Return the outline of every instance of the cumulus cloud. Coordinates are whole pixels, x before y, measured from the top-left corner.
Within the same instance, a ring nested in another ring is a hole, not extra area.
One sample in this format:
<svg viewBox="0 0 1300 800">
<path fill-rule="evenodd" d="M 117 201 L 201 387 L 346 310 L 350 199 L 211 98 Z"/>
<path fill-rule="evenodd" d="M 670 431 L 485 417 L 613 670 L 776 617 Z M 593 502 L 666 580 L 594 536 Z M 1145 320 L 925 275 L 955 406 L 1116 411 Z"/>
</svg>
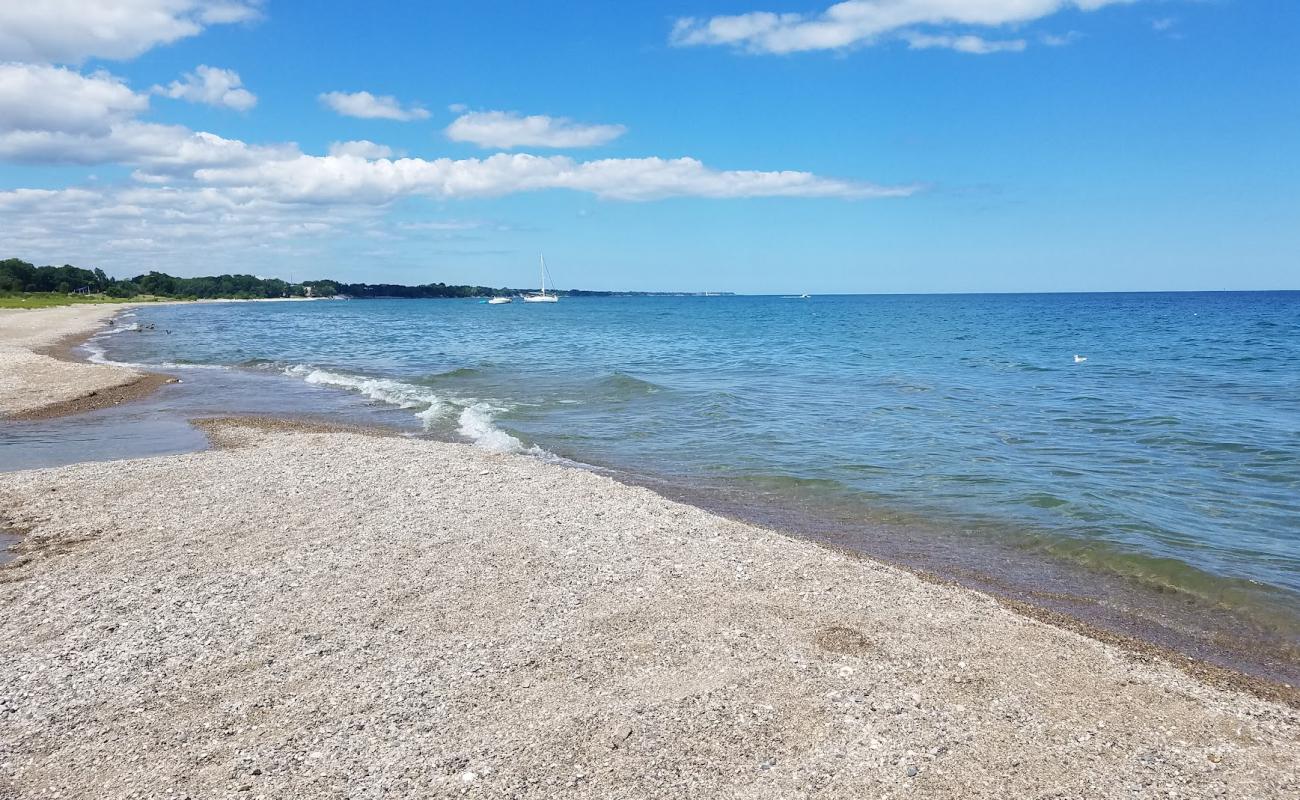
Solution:
<svg viewBox="0 0 1300 800">
<path fill-rule="evenodd" d="M 87 75 L 66 68 L 26 64 L 0 64 L 0 134 L 25 131 L 48 131 L 82 135 L 104 135 L 114 124 L 127 120 L 148 107 L 148 97 L 131 90 L 122 80 L 102 71 Z"/>
<path fill-rule="evenodd" d="M 123 164 L 140 167 L 148 174 L 182 174 L 200 167 L 246 163 L 250 159 L 289 157 L 299 153 L 293 145 L 257 146 L 176 125 L 165 125 L 138 120 L 137 115 L 148 108 L 148 95 L 131 90 L 121 79 L 102 71 L 87 76 L 69 68 L 27 64 L 0 64 L 0 159 L 25 163 Z"/>
<path fill-rule="evenodd" d="M 625 126 L 609 124 L 582 124 L 566 118 L 541 115 L 523 116 L 513 112 L 483 111 L 465 113 L 452 122 L 445 131 L 448 138 L 456 141 L 473 143 L 481 147 L 508 149 L 523 146 L 558 148 L 589 147 L 603 145 L 623 135 L 627 130 Z"/>
<path fill-rule="evenodd" d="M 244 166 L 197 169 L 194 178 L 206 184 L 249 188 L 281 201 L 385 203 L 402 196 L 423 195 L 445 198 L 488 197 L 520 192 L 556 189 L 582 191 L 612 200 L 647 200 L 684 196 L 716 198 L 765 197 L 824 197 L 853 198 L 906 196 L 918 190 L 913 186 L 890 187 L 821 177 L 808 172 L 715 170 L 694 159 L 630 158 L 580 162 L 567 157 L 501 153 L 484 159 L 382 159 L 370 161 L 350 156 L 300 156 L 289 159 L 266 160 Z"/>
<path fill-rule="evenodd" d="M 384 119 L 400 121 L 408 121 L 427 118 L 431 115 L 426 109 L 416 106 L 403 107 L 397 99 L 391 96 L 376 96 L 367 91 L 360 91 L 351 93 L 336 91 L 319 94 L 320 101 L 337 113 L 346 116 L 369 119 Z"/>
<path fill-rule="evenodd" d="M 30 163 L 117 163 L 134 167 L 136 181 L 158 185 L 181 181 L 217 186 L 282 202 L 341 204 L 382 204 L 411 194 L 448 198 L 497 196 L 518 192 L 558 189 L 587 192 L 611 200 L 644 200 L 681 196 L 712 197 L 832 197 L 849 198 L 905 195 L 913 187 L 887 187 L 823 177 L 800 171 L 717 170 L 690 158 L 634 158 L 579 161 L 566 157 L 500 153 L 483 159 L 393 159 L 391 149 L 366 140 L 335 143 L 327 156 L 306 155 L 294 144 L 254 145 L 177 125 L 163 125 L 136 119 L 135 114 L 147 107 L 148 99 L 106 72 L 85 76 L 66 68 L 6 64 L 0 71 L 0 159 Z M 593 134 L 565 123 L 544 128 L 558 141 L 590 143 L 610 133 Z"/>
<path fill-rule="evenodd" d="M 258 17 L 258 0 L 115 0 L 111 2 L 87 2 L 83 0 L 5 0 L 0 6 L 0 60 L 64 63 L 79 63 L 89 58 L 130 59 L 154 47 L 198 34 L 207 26 L 245 21 Z"/>
<path fill-rule="evenodd" d="M 167 87 L 155 86 L 154 92 L 175 99 L 244 111 L 256 106 L 257 98 L 253 93 L 242 87 L 242 80 L 237 72 L 203 65 L 199 65 L 193 73 L 186 73 L 181 80 L 174 81 Z"/>
<path fill-rule="evenodd" d="M 676 20 L 669 41 L 676 46 L 723 45 L 755 53 L 786 53 L 844 48 L 875 43 L 924 26 L 941 26 L 944 30 L 908 34 L 951 39 L 951 44 L 930 44 L 972 53 L 985 53 L 1018 48 L 1003 46 L 1011 42 L 984 42 L 994 46 L 993 50 L 981 45 L 978 37 L 950 30 L 951 26 L 994 27 L 1028 23 L 1068 9 L 1091 11 L 1110 5 L 1133 2 L 1137 0 L 845 0 L 817 14 L 757 12 L 701 18 L 688 17 Z"/>
<path fill-rule="evenodd" d="M 375 143 L 368 140 L 353 140 L 355 141 L 335 142 L 329 146 L 329 155 L 337 157 L 349 156 L 366 159 L 390 158 L 393 154 L 392 148 Z"/>
<path fill-rule="evenodd" d="M 0 160 L 22 163 L 75 164 L 88 165 L 115 163 L 140 167 L 142 175 L 164 175 L 186 177 L 198 168 L 225 165 L 237 165 L 259 160 L 292 157 L 298 154 L 297 147 L 290 145 L 252 146 L 238 140 L 229 139 L 207 132 L 197 132 L 180 125 L 165 125 L 131 120 L 112 124 L 103 130 L 73 131 L 52 129 L 0 131 Z"/>
<path fill-rule="evenodd" d="M 237 191 L 206 187 L 134 187 L 0 190 L 0 214 L 7 223 L 0 227 L 0 252 L 20 253 L 39 261 L 93 264 L 125 274 L 137 274 L 155 266 L 166 269 L 208 269 L 215 259 L 226 258 L 250 265 L 258 263 L 259 253 L 270 271 L 283 266 L 283 257 L 302 253 L 302 249 L 321 239 L 360 236 L 380 224 L 381 207 L 301 205 L 279 203 Z"/>
<path fill-rule="evenodd" d="M 307 155 L 294 143 L 255 144 L 142 118 L 153 94 L 238 108 L 252 106 L 236 73 L 203 65 L 169 86 L 141 93 L 107 71 L 88 73 L 49 64 L 0 63 L 0 162 L 39 164 L 118 164 L 133 170 L 126 185 L 0 191 L 0 251 L 56 260 L 77 260 L 109 266 L 115 257 L 133 270 L 147 257 L 208 265 L 216 253 L 236 253 L 243 263 L 254 263 L 253 254 L 289 253 L 275 248 L 307 246 L 319 237 L 373 237 L 395 229 L 381 224 L 392 205 L 410 197 L 444 199 L 491 197 L 523 192 L 565 189 L 611 200 L 640 201 L 674 197 L 734 198 L 763 197 L 867 198 L 904 196 L 917 190 L 911 186 L 882 186 L 801 172 L 715 169 L 691 158 L 628 158 L 582 161 L 567 157 L 503 152 L 483 158 L 395 158 L 392 149 L 368 140 L 333 142 L 327 155 Z M 501 146 L 588 146 L 608 141 L 624 132 L 621 126 L 584 125 L 563 119 L 482 112 L 474 141 Z M 340 106 L 355 114 L 394 118 L 428 116 L 421 108 L 403 108 L 396 100 L 362 93 L 341 96 Z M 432 223 L 426 229 L 447 238 L 478 224 L 451 220 Z"/>
</svg>

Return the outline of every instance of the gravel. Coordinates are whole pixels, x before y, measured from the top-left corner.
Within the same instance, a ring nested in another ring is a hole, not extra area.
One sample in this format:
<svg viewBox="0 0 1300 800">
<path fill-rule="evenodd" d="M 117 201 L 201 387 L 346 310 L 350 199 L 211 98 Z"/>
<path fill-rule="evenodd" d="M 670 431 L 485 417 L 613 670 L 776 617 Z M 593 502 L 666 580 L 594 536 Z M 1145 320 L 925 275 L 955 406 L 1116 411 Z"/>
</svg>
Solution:
<svg viewBox="0 0 1300 800">
<path fill-rule="evenodd" d="M 1202 684 L 1182 671 L 1014 613 L 985 596 L 714 515 L 580 469 L 446 443 L 296 427 L 223 423 L 210 428 L 221 449 L 186 455 L 0 475 L 0 525 L 25 531 L 18 558 L 0 574 L 0 797 L 575 797 L 579 798 L 788 797 L 1214 797 L 1299 797 L 1300 719 L 1293 708 Z"/>
<path fill-rule="evenodd" d="M 41 351 L 56 350 L 65 339 L 90 332 L 130 305 L 124 304 L 90 304 L 41 309 L 0 309 L 0 417 L 21 414 L 56 404 L 66 403 L 136 383 L 144 377 L 142 373 L 126 368 L 61 360 Z"/>
</svg>

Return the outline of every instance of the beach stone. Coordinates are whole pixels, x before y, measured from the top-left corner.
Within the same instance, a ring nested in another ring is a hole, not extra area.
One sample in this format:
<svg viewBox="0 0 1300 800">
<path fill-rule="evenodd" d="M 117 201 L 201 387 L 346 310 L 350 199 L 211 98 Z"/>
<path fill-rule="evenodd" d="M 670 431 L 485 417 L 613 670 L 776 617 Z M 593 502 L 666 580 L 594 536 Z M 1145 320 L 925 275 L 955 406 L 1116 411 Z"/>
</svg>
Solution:
<svg viewBox="0 0 1300 800">
<path fill-rule="evenodd" d="M 1295 797 L 1300 723 L 1295 707 L 1206 683 L 1154 657 L 1138 663 L 1123 650 L 1015 613 L 970 590 L 926 582 L 905 571 L 691 508 L 592 472 L 524 457 L 489 457 L 469 446 L 267 422 L 203 422 L 219 446 L 202 453 L 0 474 L 4 524 L 22 529 L 25 562 L 0 569 L 0 705 L 9 710 L 0 729 L 0 787 L 18 797 L 77 797 L 228 796 L 254 768 L 259 797 L 417 798 L 468 795 L 566 799 L 724 797 L 846 799 L 897 795 L 899 774 L 927 779 L 908 786 L 935 800 L 1022 797 L 1129 798 L 1173 790 L 1181 797 Z M 978 680 L 955 685 L 950 679 L 956 653 L 978 668 Z"/>
</svg>

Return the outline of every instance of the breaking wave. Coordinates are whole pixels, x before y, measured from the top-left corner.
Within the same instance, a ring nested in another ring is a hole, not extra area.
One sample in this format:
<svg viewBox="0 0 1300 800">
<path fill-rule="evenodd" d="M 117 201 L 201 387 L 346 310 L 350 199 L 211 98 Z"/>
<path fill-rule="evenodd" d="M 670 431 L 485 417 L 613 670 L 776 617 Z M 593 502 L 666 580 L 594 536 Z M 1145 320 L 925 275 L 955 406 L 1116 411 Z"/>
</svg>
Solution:
<svg viewBox="0 0 1300 800">
<path fill-rule="evenodd" d="M 430 388 L 393 379 L 363 376 L 317 368 L 309 365 L 294 365 L 284 369 L 285 374 L 300 378 L 306 383 L 354 391 L 369 399 L 404 409 L 414 409 L 425 430 L 432 430 L 441 423 L 455 419 L 457 433 L 479 447 L 494 452 L 545 455 L 545 451 L 535 446 L 528 446 L 514 436 L 493 424 L 497 415 L 510 409 L 486 401 L 441 395 Z"/>
</svg>

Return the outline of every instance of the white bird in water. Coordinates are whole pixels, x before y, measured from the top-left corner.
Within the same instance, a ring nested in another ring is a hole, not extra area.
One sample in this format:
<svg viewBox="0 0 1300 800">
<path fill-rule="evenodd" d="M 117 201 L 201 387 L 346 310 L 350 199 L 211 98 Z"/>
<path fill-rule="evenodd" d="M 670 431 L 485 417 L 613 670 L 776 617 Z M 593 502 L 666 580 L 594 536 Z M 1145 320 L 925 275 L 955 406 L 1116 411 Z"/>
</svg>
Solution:
<svg viewBox="0 0 1300 800">
<path fill-rule="evenodd" d="M 1073 357 L 1074 363 L 1078 364 L 1087 361 L 1087 357 L 1076 354 Z"/>
</svg>

